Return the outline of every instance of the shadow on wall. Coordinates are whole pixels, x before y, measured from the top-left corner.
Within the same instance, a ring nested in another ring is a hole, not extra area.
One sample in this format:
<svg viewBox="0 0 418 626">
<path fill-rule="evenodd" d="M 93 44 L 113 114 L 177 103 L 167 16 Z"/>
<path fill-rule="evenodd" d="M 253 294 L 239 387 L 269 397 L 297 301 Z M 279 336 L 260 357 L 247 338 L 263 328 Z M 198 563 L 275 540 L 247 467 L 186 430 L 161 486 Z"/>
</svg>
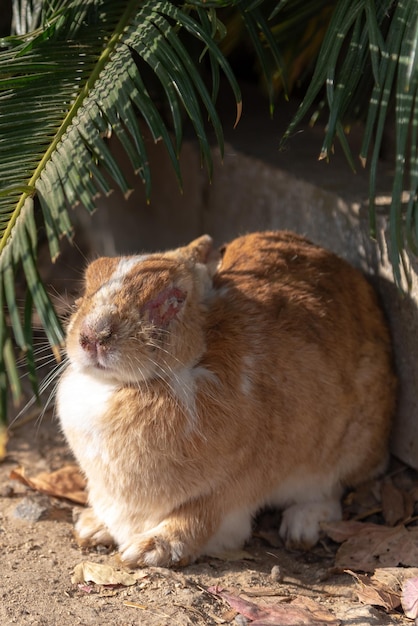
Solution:
<svg viewBox="0 0 418 626">
<path fill-rule="evenodd" d="M 384 308 L 389 321 L 395 352 L 395 366 L 399 380 L 398 409 L 392 437 L 392 450 L 395 455 L 416 469 L 418 469 L 418 395 L 417 387 L 418 369 L 417 357 L 418 351 L 418 311 L 417 300 L 418 288 L 416 282 L 412 295 L 402 295 L 392 281 L 381 276 L 372 281 L 376 286 L 381 296 Z"/>
</svg>

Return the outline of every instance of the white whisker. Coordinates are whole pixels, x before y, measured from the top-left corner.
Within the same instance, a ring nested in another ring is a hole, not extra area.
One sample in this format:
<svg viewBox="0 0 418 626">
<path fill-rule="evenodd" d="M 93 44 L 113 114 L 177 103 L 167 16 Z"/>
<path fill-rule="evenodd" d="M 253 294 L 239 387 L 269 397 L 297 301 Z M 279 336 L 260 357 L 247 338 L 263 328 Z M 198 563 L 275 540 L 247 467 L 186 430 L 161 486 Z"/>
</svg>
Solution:
<svg viewBox="0 0 418 626">
<path fill-rule="evenodd" d="M 58 383 L 58 379 L 63 371 L 67 366 L 69 362 L 66 357 L 61 363 L 56 363 L 54 358 L 49 361 L 55 365 L 48 373 L 39 385 L 39 392 L 38 396 L 34 393 L 31 397 L 9 423 L 9 428 L 12 428 L 36 403 L 42 401 L 42 406 L 38 407 L 40 412 L 37 421 L 41 422 L 46 412 L 54 399 Z M 50 386 L 55 380 L 55 383 L 50 394 L 48 396 L 46 400 L 42 397 Z M 21 376 L 22 379 L 29 375 L 26 373 Z"/>
</svg>

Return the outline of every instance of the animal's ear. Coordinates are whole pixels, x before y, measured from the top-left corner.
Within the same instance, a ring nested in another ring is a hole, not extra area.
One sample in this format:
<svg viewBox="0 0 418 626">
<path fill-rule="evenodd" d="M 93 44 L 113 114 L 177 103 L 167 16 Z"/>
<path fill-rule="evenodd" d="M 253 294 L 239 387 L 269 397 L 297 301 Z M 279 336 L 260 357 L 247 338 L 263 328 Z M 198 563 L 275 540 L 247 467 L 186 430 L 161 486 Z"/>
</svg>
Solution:
<svg viewBox="0 0 418 626">
<path fill-rule="evenodd" d="M 221 259 L 221 255 L 219 251 L 213 248 L 213 239 L 208 235 L 204 235 L 194 240 L 187 246 L 182 249 L 182 251 L 188 258 L 196 263 L 200 263 L 206 265 L 210 278 L 215 273 Z"/>
<path fill-rule="evenodd" d="M 168 326 L 171 321 L 177 317 L 182 308 L 187 296 L 186 292 L 178 287 L 172 286 L 164 289 L 153 298 L 146 303 L 142 309 L 142 313 L 145 318 L 156 326 L 163 328 Z"/>
<path fill-rule="evenodd" d="M 118 258 L 101 257 L 92 261 L 87 267 L 84 276 L 85 291 L 90 294 L 96 291 L 109 280 L 116 268 L 118 262 Z"/>
</svg>

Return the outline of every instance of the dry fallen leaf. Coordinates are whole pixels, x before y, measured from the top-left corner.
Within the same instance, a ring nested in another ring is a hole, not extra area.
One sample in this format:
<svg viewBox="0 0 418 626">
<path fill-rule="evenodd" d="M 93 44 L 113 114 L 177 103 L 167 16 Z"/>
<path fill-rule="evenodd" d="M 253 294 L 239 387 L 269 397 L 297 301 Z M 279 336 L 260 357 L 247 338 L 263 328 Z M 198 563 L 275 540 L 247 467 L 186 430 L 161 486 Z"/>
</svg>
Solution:
<svg viewBox="0 0 418 626">
<path fill-rule="evenodd" d="M 347 570 L 346 571 L 359 581 L 361 588 L 358 593 L 358 599 L 365 604 L 372 604 L 376 606 L 381 606 L 387 610 L 398 607 L 401 604 L 406 616 L 415 620 L 418 616 L 418 568 L 414 567 L 391 567 L 389 568 L 378 568 L 370 578 Z"/>
<path fill-rule="evenodd" d="M 358 533 L 367 529 L 375 529 L 377 525 L 376 524 L 352 520 L 347 521 L 327 522 L 321 523 L 321 529 L 334 541 L 338 543 L 342 543 Z"/>
<path fill-rule="evenodd" d="M 85 491 L 86 482 L 77 465 L 67 465 L 53 473 L 43 472 L 32 478 L 25 477 L 25 471 L 23 467 L 19 467 L 11 471 L 10 478 L 17 480 L 34 490 L 44 493 L 51 496 L 68 499 L 78 504 L 86 504 L 87 500 L 87 495 Z"/>
<path fill-rule="evenodd" d="M 389 527 L 373 524 L 369 524 L 358 522 L 335 522 L 323 524 L 323 529 L 334 541 L 343 542 L 337 553 L 335 563 L 336 567 L 357 571 L 372 572 L 378 567 L 415 566 L 418 562 L 418 527 L 407 529 L 403 526 Z"/>
<path fill-rule="evenodd" d="M 381 481 L 373 480 L 361 484 L 347 494 L 344 500 L 344 509 L 349 515 L 349 519 L 363 519 L 376 512 L 380 512 L 381 508 L 380 491 L 381 491 L 380 482 Z"/>
<path fill-rule="evenodd" d="M 329 625 L 336 626 L 341 623 L 328 610 L 309 598 L 300 597 L 286 604 L 264 604 L 260 606 L 241 597 L 214 587 L 210 587 L 208 591 L 223 598 L 233 608 L 239 613 L 251 621 L 251 626 L 294 626 L 295 624 L 309 626 Z"/>
<path fill-rule="evenodd" d="M 401 599 L 402 607 L 406 616 L 411 619 L 415 620 L 418 616 L 418 577 L 414 577 L 406 580 L 403 585 Z"/>
<path fill-rule="evenodd" d="M 389 567 L 387 568 L 378 568 L 371 577 L 378 582 L 386 585 L 395 591 L 400 591 L 405 580 L 411 578 L 418 577 L 418 567 Z"/>
<path fill-rule="evenodd" d="M 382 481 L 381 490 L 382 511 L 386 524 L 390 526 L 394 526 L 408 517 L 408 514 L 405 508 L 405 500 L 402 491 L 395 486 L 389 478 Z"/>
<path fill-rule="evenodd" d="M 114 585 L 133 586 L 137 581 L 137 576 L 122 570 L 118 570 L 110 566 L 87 561 L 77 564 L 74 570 L 70 581 L 74 584 L 95 583 L 101 585 Z"/>
<path fill-rule="evenodd" d="M 346 572 L 355 578 L 359 584 L 359 588 L 357 591 L 358 600 L 363 603 L 381 607 L 388 611 L 394 610 L 400 606 L 401 602 L 400 592 L 398 589 L 397 591 L 373 578 L 365 575 L 355 573 L 350 570 L 346 570 Z"/>
</svg>

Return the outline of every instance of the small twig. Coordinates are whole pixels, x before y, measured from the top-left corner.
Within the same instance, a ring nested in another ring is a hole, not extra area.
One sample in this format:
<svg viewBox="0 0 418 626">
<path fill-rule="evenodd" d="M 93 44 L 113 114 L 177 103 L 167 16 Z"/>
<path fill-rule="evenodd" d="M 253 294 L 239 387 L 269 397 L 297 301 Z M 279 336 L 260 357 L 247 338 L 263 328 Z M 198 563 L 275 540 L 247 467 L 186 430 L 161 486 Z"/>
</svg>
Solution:
<svg viewBox="0 0 418 626">
<path fill-rule="evenodd" d="M 351 519 L 354 521 L 361 521 L 373 515 L 382 513 L 382 507 L 376 507 L 374 508 L 357 515 Z"/>
<path fill-rule="evenodd" d="M 194 613 L 196 615 L 200 618 L 204 620 L 206 619 L 206 617 L 202 612 L 195 608 L 190 606 L 183 605 L 179 603 L 175 602 L 172 602 L 173 606 L 175 606 L 184 610 L 188 612 Z"/>
<path fill-rule="evenodd" d="M 242 593 L 249 597 L 277 597 L 278 601 L 284 603 L 289 602 L 295 598 L 296 596 L 285 595 L 276 590 L 270 589 L 247 590 L 243 589 Z"/>
<path fill-rule="evenodd" d="M 173 617 L 173 615 L 169 615 L 160 611 L 155 611 L 141 604 L 130 601 L 124 601 L 123 604 L 128 607 L 135 608 L 151 613 L 156 616 L 160 616 L 171 620 Z"/>
</svg>

